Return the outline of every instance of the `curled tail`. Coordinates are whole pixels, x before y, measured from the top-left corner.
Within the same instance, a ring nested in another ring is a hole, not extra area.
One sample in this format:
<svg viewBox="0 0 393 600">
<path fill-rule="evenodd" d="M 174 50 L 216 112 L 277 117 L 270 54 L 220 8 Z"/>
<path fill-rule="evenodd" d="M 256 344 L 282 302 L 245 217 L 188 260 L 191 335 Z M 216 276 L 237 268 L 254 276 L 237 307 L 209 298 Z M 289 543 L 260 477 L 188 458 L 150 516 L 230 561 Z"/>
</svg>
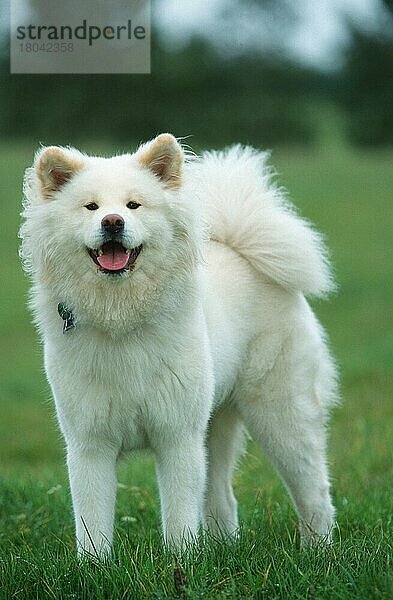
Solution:
<svg viewBox="0 0 393 600">
<path fill-rule="evenodd" d="M 204 204 L 206 208 L 211 239 L 218 241 L 229 246 L 252 264 L 254 268 L 267 276 L 282 287 L 309 295 L 322 296 L 335 288 L 329 266 L 327 253 L 321 235 L 313 229 L 309 223 L 297 215 L 281 190 L 272 185 L 272 171 L 265 165 L 269 154 L 256 151 L 250 147 L 234 146 L 222 152 L 210 152 L 203 155 L 197 167 Z"/>
</svg>

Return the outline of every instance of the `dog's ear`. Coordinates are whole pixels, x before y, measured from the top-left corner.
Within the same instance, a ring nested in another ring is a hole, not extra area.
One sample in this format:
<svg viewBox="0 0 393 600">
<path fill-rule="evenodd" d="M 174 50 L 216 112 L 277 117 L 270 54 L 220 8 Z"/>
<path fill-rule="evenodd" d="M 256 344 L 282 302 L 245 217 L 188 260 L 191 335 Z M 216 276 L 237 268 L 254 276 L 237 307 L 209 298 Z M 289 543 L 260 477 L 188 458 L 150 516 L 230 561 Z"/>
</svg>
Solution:
<svg viewBox="0 0 393 600">
<path fill-rule="evenodd" d="M 63 148 L 55 146 L 51 146 L 42 149 L 37 154 L 35 160 L 34 167 L 40 182 L 42 194 L 44 198 L 49 199 L 67 182 L 78 172 L 83 168 L 83 155 L 76 150 Z"/>
<path fill-rule="evenodd" d="M 168 133 L 164 133 L 159 135 L 153 140 L 143 145 L 138 151 L 136 156 L 140 164 L 148 169 L 157 176 L 166 187 L 174 189 L 179 188 L 181 183 L 182 167 L 184 160 L 184 152 L 174 136 Z"/>
</svg>

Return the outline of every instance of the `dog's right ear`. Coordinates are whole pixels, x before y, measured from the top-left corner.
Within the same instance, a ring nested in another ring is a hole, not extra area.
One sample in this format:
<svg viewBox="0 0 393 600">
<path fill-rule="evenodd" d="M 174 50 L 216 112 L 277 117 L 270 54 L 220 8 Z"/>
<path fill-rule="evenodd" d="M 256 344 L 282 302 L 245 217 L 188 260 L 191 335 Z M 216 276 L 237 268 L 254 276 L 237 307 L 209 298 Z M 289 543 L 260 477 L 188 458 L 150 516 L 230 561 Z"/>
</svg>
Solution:
<svg viewBox="0 0 393 600">
<path fill-rule="evenodd" d="M 83 155 L 76 150 L 63 148 L 54 146 L 44 148 L 37 153 L 33 167 L 38 177 L 40 183 L 42 195 L 45 199 L 51 199 L 55 193 L 61 189 L 74 175 L 82 169 L 83 165 Z"/>
</svg>

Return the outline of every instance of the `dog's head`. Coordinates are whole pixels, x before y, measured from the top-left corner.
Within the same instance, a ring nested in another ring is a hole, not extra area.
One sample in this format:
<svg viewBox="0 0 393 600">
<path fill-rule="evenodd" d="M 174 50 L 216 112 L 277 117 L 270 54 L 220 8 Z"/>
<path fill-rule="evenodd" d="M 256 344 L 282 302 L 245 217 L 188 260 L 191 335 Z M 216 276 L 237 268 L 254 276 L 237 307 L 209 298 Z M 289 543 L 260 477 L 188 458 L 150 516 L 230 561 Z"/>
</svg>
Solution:
<svg viewBox="0 0 393 600">
<path fill-rule="evenodd" d="M 27 267 L 40 282 L 75 287 L 75 281 L 91 290 L 96 287 L 114 290 L 142 288 L 157 289 L 177 271 L 190 267 L 197 257 L 198 247 L 194 213 L 181 196 L 182 172 L 184 152 L 172 134 L 161 134 L 152 141 L 140 147 L 136 153 L 104 158 L 87 156 L 74 149 L 47 146 L 37 153 L 33 167 L 27 170 L 25 181 L 25 222 L 22 228 L 22 256 Z"/>
</svg>

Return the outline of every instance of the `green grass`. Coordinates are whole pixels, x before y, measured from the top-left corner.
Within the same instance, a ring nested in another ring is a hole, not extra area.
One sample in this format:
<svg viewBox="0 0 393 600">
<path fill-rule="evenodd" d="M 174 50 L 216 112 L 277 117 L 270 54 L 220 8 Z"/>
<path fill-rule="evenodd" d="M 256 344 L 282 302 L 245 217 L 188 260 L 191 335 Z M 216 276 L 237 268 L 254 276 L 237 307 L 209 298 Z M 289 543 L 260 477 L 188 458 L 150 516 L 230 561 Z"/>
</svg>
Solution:
<svg viewBox="0 0 393 600">
<path fill-rule="evenodd" d="M 393 382 L 392 374 L 393 334 L 391 326 L 391 260 L 393 201 L 391 182 L 392 153 L 352 153 L 331 145 L 325 152 L 283 151 L 272 156 L 282 184 L 287 186 L 297 206 L 326 233 L 341 290 L 328 302 L 315 302 L 315 308 L 329 332 L 331 343 L 342 372 L 343 405 L 332 416 L 330 454 L 334 498 L 339 526 L 332 548 L 325 552 L 298 550 L 295 513 L 279 479 L 252 443 L 235 479 L 235 489 L 240 502 L 242 529 L 238 542 L 225 544 L 212 541 L 195 549 L 182 563 L 188 581 L 183 596 L 191 598 L 391 598 L 393 593 L 392 564 L 392 494 L 393 484 L 392 461 Z M 26 309 L 27 283 L 18 263 L 16 232 L 18 228 L 23 170 L 31 161 L 34 147 L 28 145 L 0 145 L 0 172 L 2 284 L 0 288 L 0 461 L 0 598 L 56 598 L 66 599 L 169 598 L 175 596 L 173 558 L 163 550 L 159 535 L 159 513 L 153 459 L 147 455 L 132 457 L 120 465 L 114 562 L 99 566 L 80 564 L 75 561 L 71 505 L 63 458 L 63 444 L 57 429 L 42 368 L 41 349 Z M 97 151 L 111 150 L 103 144 Z"/>
</svg>

